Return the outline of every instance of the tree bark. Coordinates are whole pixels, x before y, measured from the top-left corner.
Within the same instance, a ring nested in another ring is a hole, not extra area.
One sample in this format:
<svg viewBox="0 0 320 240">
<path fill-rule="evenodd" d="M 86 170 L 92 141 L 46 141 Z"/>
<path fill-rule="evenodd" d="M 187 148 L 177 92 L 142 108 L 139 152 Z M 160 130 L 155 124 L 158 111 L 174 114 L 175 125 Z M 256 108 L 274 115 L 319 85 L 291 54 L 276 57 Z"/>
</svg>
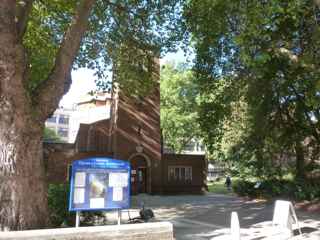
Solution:
<svg viewBox="0 0 320 240">
<path fill-rule="evenodd" d="M 16 14 L 18 40 L 22 41 L 24 35 L 27 27 L 28 18 L 31 11 L 34 0 L 20 0 L 17 5 Z"/>
<path fill-rule="evenodd" d="M 27 16 L 31 6 L 29 5 L 19 13 L 15 1 L 11 0 L 0 0 L 0 230 L 19 230 L 45 227 L 48 223 L 47 190 L 45 171 L 43 161 L 42 138 L 44 123 L 49 114 L 57 108 L 60 99 L 64 93 L 64 85 L 69 79 L 71 68 L 79 48 L 82 37 L 86 29 L 89 14 L 96 0 L 82 0 L 75 15 L 73 22 L 70 27 L 62 44 L 56 59 L 56 65 L 48 80 L 39 93 L 38 98 L 32 98 L 25 87 L 25 73 L 28 65 L 25 58 L 25 50 L 21 42 L 21 36 L 25 29 Z M 20 24 L 16 22 L 17 13 L 21 18 Z M 33 3 L 27 0 L 23 2 Z"/>
<path fill-rule="evenodd" d="M 15 20 L 15 1 L 9 0 L 2 0 L 0 3 L 0 230 L 6 230 L 27 229 L 46 225 L 48 219 L 46 185 L 44 167 L 42 161 L 42 136 L 43 124 L 40 124 L 32 114 L 30 100 L 27 93 L 24 88 L 23 79 L 26 66 L 24 49 L 18 38 Z"/>
<path fill-rule="evenodd" d="M 30 126 L 25 126 L 26 129 L 16 128 L 17 123 L 14 121 L 8 124 L 2 124 L 0 135 L 0 199 L 0 230 L 17 230 L 37 228 L 41 228 L 48 225 L 47 192 L 46 178 L 42 158 L 42 127 L 30 128 Z M 3 132 L 3 126 L 7 126 Z"/>
</svg>

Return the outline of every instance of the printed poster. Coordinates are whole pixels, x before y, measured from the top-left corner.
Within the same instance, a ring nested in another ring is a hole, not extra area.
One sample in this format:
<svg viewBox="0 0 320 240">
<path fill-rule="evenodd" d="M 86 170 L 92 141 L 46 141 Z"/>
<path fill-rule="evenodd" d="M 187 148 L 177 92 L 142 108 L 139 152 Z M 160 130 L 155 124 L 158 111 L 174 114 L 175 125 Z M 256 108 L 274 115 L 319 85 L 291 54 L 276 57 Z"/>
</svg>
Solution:
<svg viewBox="0 0 320 240">
<path fill-rule="evenodd" d="M 75 182 L 74 186 L 77 187 L 85 187 L 86 181 L 86 173 L 84 172 L 76 172 L 75 175 Z"/>
<path fill-rule="evenodd" d="M 74 188 L 74 198 L 73 200 L 74 204 L 81 204 L 85 202 L 85 189 L 83 188 Z"/>
<path fill-rule="evenodd" d="M 90 201 L 90 208 L 103 208 L 105 207 L 104 204 L 105 203 L 104 198 L 91 198 Z"/>
<path fill-rule="evenodd" d="M 128 173 L 110 173 L 109 176 L 109 186 L 114 188 L 115 187 L 127 187 L 128 183 Z"/>
<path fill-rule="evenodd" d="M 113 201 L 122 201 L 123 199 L 123 188 L 121 187 L 113 187 Z"/>
</svg>

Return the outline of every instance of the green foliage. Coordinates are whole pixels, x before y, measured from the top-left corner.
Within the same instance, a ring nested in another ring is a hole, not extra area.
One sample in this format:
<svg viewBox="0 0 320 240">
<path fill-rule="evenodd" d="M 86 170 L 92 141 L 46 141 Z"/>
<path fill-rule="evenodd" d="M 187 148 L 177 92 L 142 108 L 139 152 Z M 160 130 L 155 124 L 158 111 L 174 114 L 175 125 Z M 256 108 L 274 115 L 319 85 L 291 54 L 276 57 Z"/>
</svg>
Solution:
<svg viewBox="0 0 320 240">
<path fill-rule="evenodd" d="M 234 191 L 241 196 L 257 197 L 268 198 L 279 197 L 298 200 L 307 200 L 311 201 L 320 199 L 320 189 L 318 184 L 307 182 L 301 181 L 287 180 L 269 179 L 261 182 L 260 188 L 255 188 L 256 182 L 243 180 L 239 181 L 235 184 L 233 186 Z"/>
<path fill-rule="evenodd" d="M 128 96 L 135 97 L 138 99 L 147 95 L 150 91 L 154 89 L 155 84 L 157 84 L 159 77 L 159 72 L 158 68 L 159 66 L 154 54 L 151 50 L 142 50 L 134 46 L 123 46 L 117 55 L 114 59 L 115 65 L 113 74 L 115 75 L 113 79 L 117 79 L 117 82 L 120 88 Z"/>
<path fill-rule="evenodd" d="M 55 61 L 55 57 L 64 34 L 71 20 L 77 1 L 59 1 L 61 0 L 54 1 L 46 0 L 44 1 L 35 1 L 29 18 L 27 31 L 24 36 L 23 43 L 27 51 L 29 64 L 28 68 L 29 74 L 28 88 L 29 92 L 34 91 L 39 84 L 45 80 L 46 80 L 54 65 Z"/>
<path fill-rule="evenodd" d="M 200 91 L 200 105 L 199 112 L 201 129 L 207 146 L 212 156 L 216 159 L 228 162 L 229 168 L 236 171 L 243 176 L 259 176 L 266 179 L 276 176 L 280 177 L 296 167 L 295 172 L 297 176 L 306 177 L 309 166 L 314 166 L 315 160 L 319 158 L 320 108 L 319 102 L 320 70 L 320 61 L 317 53 L 320 49 L 319 7 L 315 6 L 314 1 L 290 0 L 253 1 L 249 2 L 228 0 L 202 1 L 189 1 L 186 5 L 184 11 L 187 27 L 191 34 L 191 40 L 195 48 L 196 56 L 194 69 Z"/>
<path fill-rule="evenodd" d="M 181 17 L 181 0 L 157 1 L 123 1 L 119 2 L 111 1 L 97 0 L 89 20 L 88 30 L 84 37 L 77 57 L 74 63 L 73 69 L 83 67 L 94 69 L 98 77 L 97 85 L 102 88 L 110 88 L 110 83 L 106 78 L 110 69 L 122 59 L 121 72 L 114 80 L 124 87 L 129 89 L 129 93 L 142 91 L 142 96 L 148 87 L 153 81 L 149 73 L 142 74 L 141 70 L 154 70 L 146 67 L 150 61 L 150 56 L 155 57 L 166 51 L 175 47 L 176 42 L 181 39 L 180 25 Z M 28 27 L 23 42 L 28 54 L 28 72 L 29 80 L 26 85 L 31 95 L 41 83 L 45 81 L 51 72 L 56 60 L 56 55 L 66 31 L 70 24 L 79 1 L 50 0 L 34 1 L 28 24 Z M 142 53 L 148 52 L 148 54 L 138 54 L 137 48 Z"/>
<path fill-rule="evenodd" d="M 62 140 L 60 136 L 53 130 L 49 128 L 45 127 L 43 135 L 43 140 L 47 142 L 64 142 L 64 140 Z"/>
<path fill-rule="evenodd" d="M 75 226 L 75 212 L 69 212 L 69 194 L 70 188 L 69 184 L 50 184 L 48 190 L 48 202 L 50 218 L 51 225 L 54 227 L 71 226 Z M 107 222 L 103 212 L 99 211 L 81 211 L 81 226 L 88 226 L 103 225 Z"/>
<path fill-rule="evenodd" d="M 191 70 L 186 69 L 181 66 L 176 67 L 172 64 L 167 64 L 162 67 L 161 72 L 160 92 L 161 102 L 161 107 L 160 111 L 161 117 L 161 124 L 162 132 L 166 145 L 179 154 L 191 139 L 200 139 L 199 130 L 197 109 L 198 107 L 198 93 Z"/>
<path fill-rule="evenodd" d="M 231 195 L 233 194 L 233 191 L 228 190 L 225 184 L 225 179 L 221 179 L 223 180 L 216 181 L 212 183 L 208 183 L 207 186 L 208 184 L 208 191 L 212 193 L 218 194 Z"/>
<path fill-rule="evenodd" d="M 62 224 L 71 226 L 74 222 L 75 216 L 75 214 L 68 211 L 69 189 L 69 185 L 65 184 L 50 184 L 48 188 L 48 204 L 51 224 L 55 227 L 60 227 Z"/>
</svg>

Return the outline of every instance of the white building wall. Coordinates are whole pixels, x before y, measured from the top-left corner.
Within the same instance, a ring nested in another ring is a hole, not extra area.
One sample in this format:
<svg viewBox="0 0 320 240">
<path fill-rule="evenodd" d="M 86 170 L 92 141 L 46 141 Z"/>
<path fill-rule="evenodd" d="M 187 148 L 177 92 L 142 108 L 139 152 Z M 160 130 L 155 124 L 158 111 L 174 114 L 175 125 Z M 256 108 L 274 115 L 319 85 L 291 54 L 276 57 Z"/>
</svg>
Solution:
<svg viewBox="0 0 320 240">
<path fill-rule="evenodd" d="M 50 129 L 54 131 L 63 141 L 68 142 L 70 141 L 70 131 L 71 117 L 75 109 L 71 109 L 59 108 L 54 113 L 51 118 L 47 119 L 46 123 L 45 121 L 45 126 Z"/>
<path fill-rule="evenodd" d="M 70 138 L 69 138 L 71 143 L 74 143 L 75 140 L 81 123 L 84 124 L 90 124 L 94 122 L 110 118 L 110 105 L 105 105 L 107 106 L 101 106 L 92 108 L 80 109 L 77 110 L 72 114 L 70 123 Z"/>
<path fill-rule="evenodd" d="M 45 126 L 55 131 L 56 134 L 59 135 L 62 140 L 69 143 L 74 143 L 81 123 L 85 124 L 89 124 L 98 121 L 110 118 L 110 105 L 106 105 L 102 106 L 89 108 L 82 108 L 68 109 L 60 108 L 55 111 L 51 118 L 47 119 Z M 63 119 L 68 119 L 66 121 Z"/>
</svg>

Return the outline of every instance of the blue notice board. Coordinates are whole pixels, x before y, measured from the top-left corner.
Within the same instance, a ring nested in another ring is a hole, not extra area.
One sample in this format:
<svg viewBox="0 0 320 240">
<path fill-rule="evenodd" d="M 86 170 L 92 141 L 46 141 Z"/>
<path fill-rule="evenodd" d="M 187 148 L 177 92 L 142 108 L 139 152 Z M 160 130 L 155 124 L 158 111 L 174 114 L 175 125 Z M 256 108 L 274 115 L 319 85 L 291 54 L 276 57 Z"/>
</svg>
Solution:
<svg viewBox="0 0 320 240">
<path fill-rule="evenodd" d="M 69 211 L 79 211 L 123 209 L 130 207 L 130 166 L 129 162 L 108 158 L 98 157 L 100 158 L 90 158 L 74 161 L 72 165 L 71 186 L 69 201 Z"/>
</svg>

